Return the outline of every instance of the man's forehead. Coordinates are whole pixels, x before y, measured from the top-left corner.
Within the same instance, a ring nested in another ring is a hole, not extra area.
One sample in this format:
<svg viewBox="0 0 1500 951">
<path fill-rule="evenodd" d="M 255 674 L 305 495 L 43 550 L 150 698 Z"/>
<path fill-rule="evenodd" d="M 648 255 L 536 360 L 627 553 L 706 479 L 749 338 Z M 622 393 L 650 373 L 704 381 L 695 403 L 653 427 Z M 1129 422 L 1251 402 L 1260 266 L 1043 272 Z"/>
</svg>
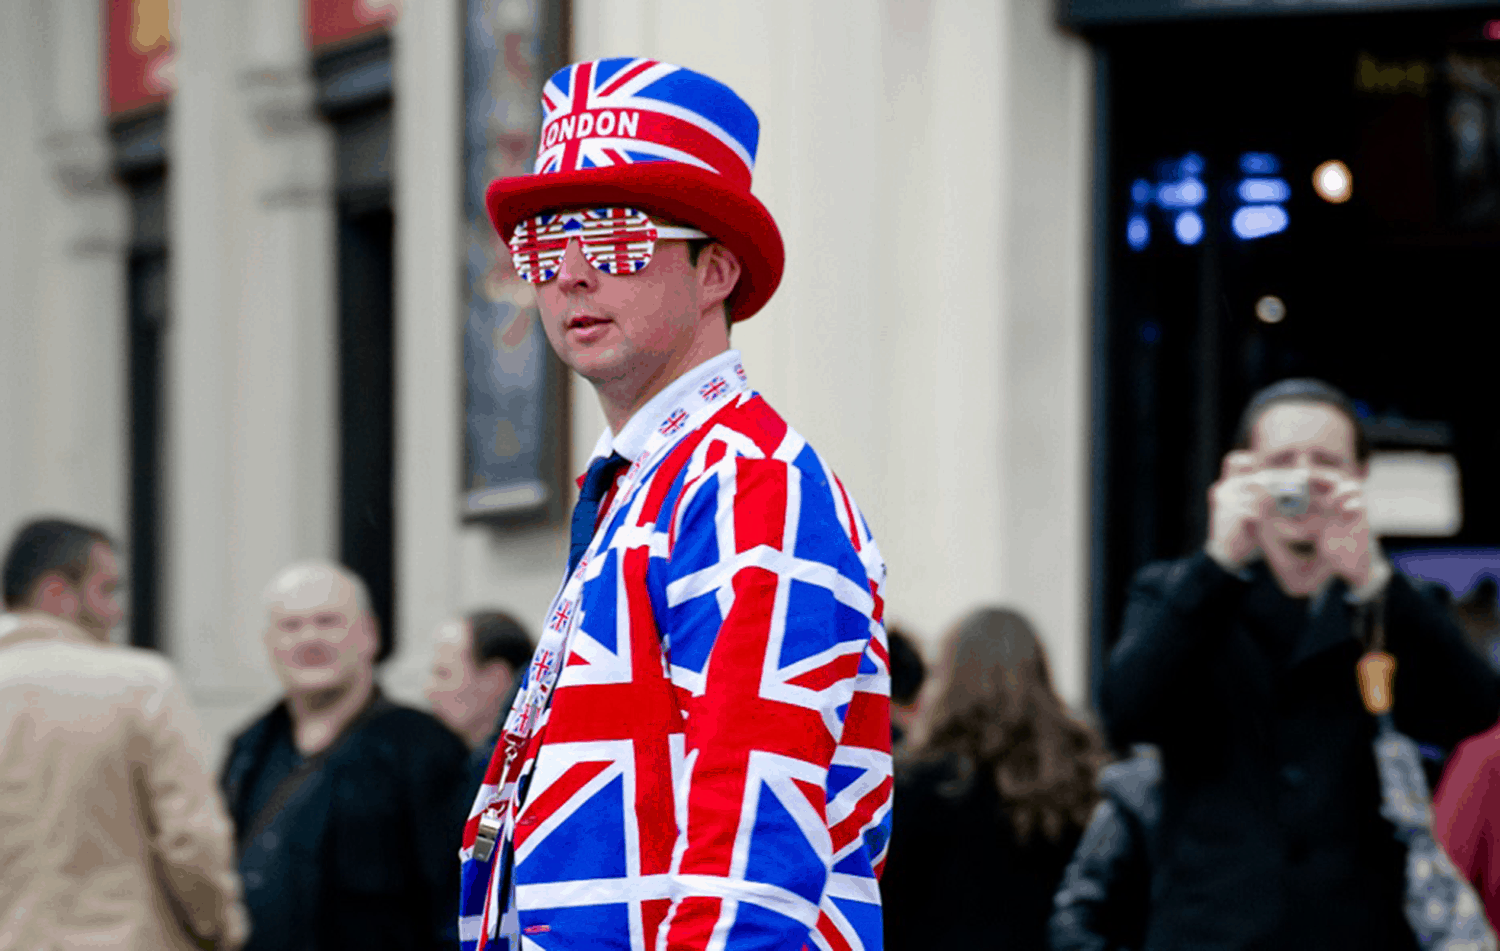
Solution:
<svg viewBox="0 0 1500 951">
<path fill-rule="evenodd" d="M 467 639 L 467 623 L 462 619 L 455 618 L 444 621 L 435 630 L 435 640 L 439 646 L 448 645 L 463 645 Z"/>
<path fill-rule="evenodd" d="M 274 614 L 289 614 L 313 612 L 321 610 L 346 608 L 354 602 L 355 593 L 352 584 L 335 572 L 319 567 L 306 567 L 285 572 L 268 587 L 265 598 L 268 610 Z"/>
<path fill-rule="evenodd" d="M 118 564 L 118 559 L 112 547 L 104 542 L 95 541 L 90 550 L 91 569 L 97 572 L 113 572 L 117 570 Z"/>
<path fill-rule="evenodd" d="M 1353 451 L 1354 445 L 1354 431 L 1352 422 L 1338 409 L 1323 403 L 1309 402 L 1285 402 L 1271 405 L 1258 417 L 1252 431 L 1252 447 L 1261 451 L 1273 451 L 1284 448 L 1319 446 L 1343 452 Z"/>
</svg>

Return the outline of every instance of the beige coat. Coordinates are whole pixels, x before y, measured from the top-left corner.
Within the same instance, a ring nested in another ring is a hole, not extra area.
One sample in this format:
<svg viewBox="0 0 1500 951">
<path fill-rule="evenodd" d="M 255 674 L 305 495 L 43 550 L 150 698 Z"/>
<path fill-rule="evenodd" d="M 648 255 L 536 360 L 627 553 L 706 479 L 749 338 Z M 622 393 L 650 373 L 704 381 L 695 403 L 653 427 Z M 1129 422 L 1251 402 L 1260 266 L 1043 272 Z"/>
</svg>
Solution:
<svg viewBox="0 0 1500 951">
<path fill-rule="evenodd" d="M 0 616 L 0 894 L 0 951 L 71 951 L 85 948 L 124 951 L 240 947 L 247 934 L 247 921 L 233 867 L 231 828 L 206 763 L 206 743 L 195 715 L 169 664 L 156 654 L 97 642 L 75 627 L 43 614 Z"/>
</svg>

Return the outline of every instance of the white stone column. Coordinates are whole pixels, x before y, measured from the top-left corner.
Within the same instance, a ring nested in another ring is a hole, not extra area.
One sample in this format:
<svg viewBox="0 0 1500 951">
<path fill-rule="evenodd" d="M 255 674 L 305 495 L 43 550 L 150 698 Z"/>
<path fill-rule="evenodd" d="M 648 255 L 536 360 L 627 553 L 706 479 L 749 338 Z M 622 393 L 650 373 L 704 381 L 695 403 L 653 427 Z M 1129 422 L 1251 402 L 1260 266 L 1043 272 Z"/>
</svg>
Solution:
<svg viewBox="0 0 1500 951">
<path fill-rule="evenodd" d="M 396 409 L 395 540 L 400 640 L 396 655 L 387 663 L 383 681 L 391 694 L 416 703 L 431 656 L 428 635 L 435 624 L 455 610 L 459 597 L 460 573 L 456 503 L 461 453 L 461 332 L 463 313 L 464 230 L 461 223 L 462 151 L 462 1 L 429 0 L 406 5 L 394 31 L 394 148 Z"/>
<path fill-rule="evenodd" d="M 298 558 L 333 556 L 336 448 L 333 265 L 330 134 L 312 113 L 312 89 L 301 35 L 301 0 L 268 0 L 252 5 L 229 5 L 210 0 L 183 0 L 180 17 L 177 91 L 172 108 L 170 192 L 173 290 L 169 349 L 168 531 L 170 559 L 167 571 L 168 648 L 181 665 L 211 731 L 221 739 L 276 693 L 261 640 L 260 591 L 275 569 Z"/>
<path fill-rule="evenodd" d="M 1070 703 L 1088 702 L 1090 595 L 1088 571 L 1090 430 L 1089 376 L 1090 330 L 1093 74 L 1091 49 L 1083 39 L 1056 27 L 1054 4 L 1030 1 L 1007 4 L 1006 141 L 1009 158 L 1005 247 L 1008 310 L 1005 325 L 1004 399 L 1006 440 L 1003 463 L 1007 498 L 1001 532 L 1007 549 L 1002 568 L 1002 595 L 1033 619 L 1047 644 L 1058 687 Z"/>
<path fill-rule="evenodd" d="M 35 137 L 42 77 L 31 26 L 34 3 L 0 5 L 0 85 L 15 92 L 0 98 L 0 127 L 12 131 L 0 139 L 0 220 L 11 224 L 0 229 L 0 286 L 7 290 L 0 298 L 0 533 L 7 542 L 33 502 L 30 496 L 34 461 L 33 433 L 38 405 L 33 374 L 40 323 L 37 312 L 38 290 L 34 276 L 41 267 L 38 233 L 43 216 L 45 170 Z"/>
<path fill-rule="evenodd" d="M 123 535 L 126 488 L 124 442 L 126 416 L 124 259 L 126 218 L 124 202 L 111 176 L 111 156 L 100 104 L 100 7 L 89 0 L 28 1 L 6 5 L 0 16 L 8 95 L 3 114 L 7 142 L 0 149 L 5 194 L 0 216 L 9 226 L 0 246 L 0 286 L 5 286 L 0 321 L 5 407 L 0 413 L 0 448 L 8 460 L 0 470 L 0 530 L 5 544 L 19 521 L 40 513 L 58 513 L 96 523 L 117 535 Z"/>
</svg>

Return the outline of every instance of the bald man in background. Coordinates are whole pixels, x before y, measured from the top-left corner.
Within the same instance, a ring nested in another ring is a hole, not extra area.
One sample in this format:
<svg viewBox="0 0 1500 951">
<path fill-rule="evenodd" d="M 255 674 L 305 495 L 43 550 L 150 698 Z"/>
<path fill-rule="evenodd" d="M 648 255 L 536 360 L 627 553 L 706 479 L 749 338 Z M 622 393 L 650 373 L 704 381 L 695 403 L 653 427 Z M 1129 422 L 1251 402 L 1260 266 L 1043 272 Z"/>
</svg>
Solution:
<svg viewBox="0 0 1500 951">
<path fill-rule="evenodd" d="M 234 739 L 220 782 L 237 827 L 239 866 L 254 930 L 247 951 L 338 951 L 410 951 L 457 948 L 457 877 L 454 859 L 464 821 L 467 749 L 462 740 L 427 713 L 394 704 L 383 696 L 374 677 L 380 637 L 364 583 L 342 566 L 309 561 L 282 569 L 265 588 L 265 645 L 285 692 L 282 700 Z"/>
</svg>

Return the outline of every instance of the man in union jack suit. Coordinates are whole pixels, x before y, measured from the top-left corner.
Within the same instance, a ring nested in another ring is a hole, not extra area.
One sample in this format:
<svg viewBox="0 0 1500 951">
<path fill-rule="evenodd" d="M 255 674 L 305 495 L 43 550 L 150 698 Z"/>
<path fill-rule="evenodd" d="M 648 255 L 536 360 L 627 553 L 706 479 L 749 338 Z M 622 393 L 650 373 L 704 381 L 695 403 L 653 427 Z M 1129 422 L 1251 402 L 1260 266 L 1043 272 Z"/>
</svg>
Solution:
<svg viewBox="0 0 1500 951">
<path fill-rule="evenodd" d="M 545 333 L 561 359 L 593 384 L 608 422 L 580 484 L 568 570 L 471 812 L 464 839 L 460 932 L 469 949 L 734 949 L 879 949 L 882 927 L 877 885 L 889 832 L 891 781 L 888 657 L 882 621 L 884 564 L 860 510 L 822 459 L 750 386 L 728 330 L 766 305 L 782 276 L 784 251 L 777 225 L 749 188 L 758 135 L 757 116 L 732 90 L 705 75 L 651 60 L 620 58 L 569 65 L 547 82 L 536 174 L 492 182 L 487 210 L 521 277 L 534 283 Z"/>
</svg>

